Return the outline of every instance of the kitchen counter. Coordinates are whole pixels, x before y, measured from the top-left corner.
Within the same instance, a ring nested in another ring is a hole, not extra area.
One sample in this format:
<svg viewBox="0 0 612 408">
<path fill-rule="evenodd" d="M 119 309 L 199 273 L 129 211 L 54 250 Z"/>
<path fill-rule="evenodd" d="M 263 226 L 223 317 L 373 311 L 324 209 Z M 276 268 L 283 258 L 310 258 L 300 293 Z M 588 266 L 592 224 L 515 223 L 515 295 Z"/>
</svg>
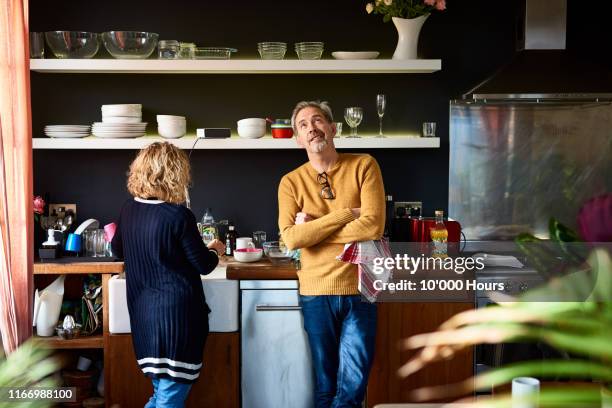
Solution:
<svg viewBox="0 0 612 408">
<path fill-rule="evenodd" d="M 297 269 L 293 263 L 279 264 L 273 264 L 267 259 L 263 259 L 259 261 L 250 263 L 243 263 L 235 261 L 231 258 L 228 258 L 228 260 L 224 262 L 227 266 L 227 279 L 232 280 L 297 280 Z"/>
</svg>

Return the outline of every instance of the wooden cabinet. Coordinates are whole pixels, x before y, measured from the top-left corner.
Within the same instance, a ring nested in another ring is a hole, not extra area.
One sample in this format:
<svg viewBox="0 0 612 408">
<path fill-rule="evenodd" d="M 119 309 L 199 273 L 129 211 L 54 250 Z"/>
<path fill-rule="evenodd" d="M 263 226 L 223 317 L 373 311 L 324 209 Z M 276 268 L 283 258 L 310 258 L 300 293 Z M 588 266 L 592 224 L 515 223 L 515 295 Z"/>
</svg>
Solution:
<svg viewBox="0 0 612 408">
<path fill-rule="evenodd" d="M 239 333 L 210 333 L 207 339 L 203 357 L 203 366 L 198 381 L 193 385 L 185 407 L 209 407 L 230 408 L 239 407 Z M 118 404 L 122 407 L 132 407 L 143 406 L 152 394 L 151 380 L 144 376 L 137 364 L 130 334 L 109 335 L 109 344 L 105 351 L 112 362 L 109 368 L 108 379 L 110 383 L 107 405 Z"/>
<path fill-rule="evenodd" d="M 367 392 L 367 406 L 372 407 L 381 403 L 390 403 L 411 402 L 409 391 L 425 386 L 449 384 L 463 380 L 472 375 L 473 357 L 471 351 L 459 355 L 449 361 L 434 364 L 405 379 L 398 378 L 397 371 L 415 352 L 402 350 L 400 344 L 402 340 L 414 334 L 435 331 L 439 325 L 453 315 L 474 307 L 473 303 L 379 303 L 377 339 L 374 362 L 370 376 Z"/>
</svg>

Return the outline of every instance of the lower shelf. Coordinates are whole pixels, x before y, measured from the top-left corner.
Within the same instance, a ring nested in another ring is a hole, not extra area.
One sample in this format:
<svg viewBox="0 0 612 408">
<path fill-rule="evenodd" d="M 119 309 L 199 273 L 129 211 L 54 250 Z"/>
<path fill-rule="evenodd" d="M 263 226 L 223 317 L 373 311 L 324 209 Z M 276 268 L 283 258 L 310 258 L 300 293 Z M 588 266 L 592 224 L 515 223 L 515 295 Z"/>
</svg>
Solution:
<svg viewBox="0 0 612 408">
<path fill-rule="evenodd" d="M 102 349 L 104 345 L 103 337 L 100 333 L 99 335 L 87 336 L 75 338 L 76 339 L 64 340 L 57 336 L 45 337 L 34 336 L 35 339 L 42 347 L 56 349 Z"/>
</svg>

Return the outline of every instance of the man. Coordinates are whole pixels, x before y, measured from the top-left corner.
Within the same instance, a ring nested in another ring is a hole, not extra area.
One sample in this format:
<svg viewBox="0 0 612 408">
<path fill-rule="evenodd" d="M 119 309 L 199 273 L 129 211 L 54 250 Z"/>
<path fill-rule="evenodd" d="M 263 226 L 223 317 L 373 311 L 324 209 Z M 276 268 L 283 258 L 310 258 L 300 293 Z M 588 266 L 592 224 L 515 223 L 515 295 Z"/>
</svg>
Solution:
<svg viewBox="0 0 612 408">
<path fill-rule="evenodd" d="M 316 407 L 361 407 L 374 354 L 376 326 L 376 305 L 360 301 L 357 266 L 335 260 L 341 254 L 345 243 L 378 239 L 382 237 L 385 221 L 385 208 L 383 182 L 377 162 L 370 155 L 340 154 L 336 151 L 333 140 L 336 130 L 331 110 L 326 102 L 299 102 L 293 111 L 292 123 L 298 144 L 306 150 L 309 161 L 283 177 L 279 186 L 279 225 L 283 241 L 290 248 L 301 248 L 301 269 L 298 273 L 300 288 L 300 297 L 305 329 L 308 335 L 316 380 L 315 395 Z"/>
</svg>

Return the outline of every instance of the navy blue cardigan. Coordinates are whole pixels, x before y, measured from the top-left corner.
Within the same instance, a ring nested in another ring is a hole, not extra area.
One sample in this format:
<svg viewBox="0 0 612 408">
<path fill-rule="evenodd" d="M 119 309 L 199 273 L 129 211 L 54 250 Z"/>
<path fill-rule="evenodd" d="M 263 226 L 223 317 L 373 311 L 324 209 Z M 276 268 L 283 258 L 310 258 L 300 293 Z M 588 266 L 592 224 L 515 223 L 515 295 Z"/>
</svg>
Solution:
<svg viewBox="0 0 612 408">
<path fill-rule="evenodd" d="M 146 376 L 156 378 L 168 378 L 179 382 L 190 383 L 197 381 L 202 364 L 202 355 L 208 331 L 208 314 L 210 310 L 206 304 L 200 276 L 210 273 L 218 263 L 217 255 L 206 248 L 197 229 L 195 217 L 187 207 L 159 201 L 134 199 L 128 201 L 123 205 L 112 242 L 112 248 L 115 255 L 124 259 L 127 285 L 127 298 L 133 343 L 139 366 Z"/>
</svg>

